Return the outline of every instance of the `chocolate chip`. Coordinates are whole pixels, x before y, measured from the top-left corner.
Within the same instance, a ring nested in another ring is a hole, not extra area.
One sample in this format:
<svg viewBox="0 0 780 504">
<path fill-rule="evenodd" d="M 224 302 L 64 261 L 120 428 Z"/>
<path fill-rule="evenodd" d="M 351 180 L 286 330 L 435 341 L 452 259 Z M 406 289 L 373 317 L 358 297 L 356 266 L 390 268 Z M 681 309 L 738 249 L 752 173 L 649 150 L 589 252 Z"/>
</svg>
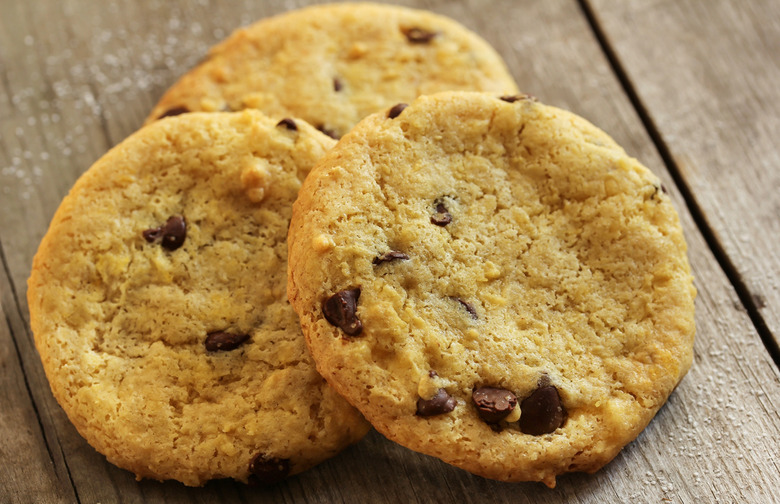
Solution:
<svg viewBox="0 0 780 504">
<path fill-rule="evenodd" d="M 375 266 L 384 262 L 389 262 L 395 260 L 407 260 L 410 258 L 407 254 L 397 251 L 388 251 L 374 258 L 373 263 Z"/>
<path fill-rule="evenodd" d="M 496 423 L 500 421 L 510 414 L 517 404 L 517 398 L 514 393 L 505 389 L 490 387 L 482 387 L 472 391 L 472 399 L 477 408 L 480 417 L 487 423 Z"/>
<path fill-rule="evenodd" d="M 498 98 L 508 103 L 512 103 L 523 100 L 536 101 L 536 99 L 533 95 L 525 94 L 519 94 L 515 95 L 503 95 Z"/>
<path fill-rule="evenodd" d="M 478 316 L 474 306 L 467 302 L 461 299 L 456 297 L 455 300 L 468 312 L 472 319 L 478 319 Z"/>
<path fill-rule="evenodd" d="M 438 226 L 445 226 L 452 222 L 452 216 L 444 204 L 439 201 L 436 205 L 436 213 L 433 214 L 430 219 L 432 223 Z"/>
<path fill-rule="evenodd" d="M 566 418 L 567 414 L 566 410 L 562 403 L 556 387 L 551 385 L 542 385 L 520 403 L 521 415 L 519 422 L 519 427 L 522 432 L 532 435 L 540 435 L 550 433 L 562 426 Z"/>
<path fill-rule="evenodd" d="M 283 118 L 278 122 L 276 126 L 278 127 L 282 126 L 292 131 L 297 131 L 298 127 L 294 120 L 290 118 Z"/>
<path fill-rule="evenodd" d="M 263 454 L 258 454 L 251 461 L 249 467 L 251 484 L 270 485 L 277 483 L 283 480 L 288 476 L 290 469 L 289 459 L 283 459 L 267 457 Z"/>
<path fill-rule="evenodd" d="M 358 300 L 361 292 L 360 288 L 355 288 L 338 292 L 323 302 L 322 309 L 325 318 L 333 325 L 340 328 L 349 336 L 358 336 L 362 331 L 362 323 L 357 317 L 356 313 Z"/>
<path fill-rule="evenodd" d="M 249 339 L 250 335 L 248 334 L 235 334 L 222 331 L 208 333 L 205 343 L 206 350 L 211 352 L 233 350 Z"/>
<path fill-rule="evenodd" d="M 660 202 L 660 199 L 657 200 L 655 198 L 659 196 L 659 193 L 667 194 L 668 196 L 668 190 L 666 186 L 662 183 L 655 184 L 654 182 L 653 187 L 653 192 L 650 196 L 651 201 L 652 200 L 656 200 L 657 201 L 655 202 Z"/>
<path fill-rule="evenodd" d="M 187 107 L 182 106 L 178 106 L 167 110 L 157 118 L 161 119 L 166 117 L 175 116 L 191 112 Z"/>
<path fill-rule="evenodd" d="M 170 217 L 162 229 L 163 234 L 162 239 L 162 246 L 169 250 L 175 250 L 182 246 L 186 237 L 186 223 L 183 217 L 179 216 Z"/>
<path fill-rule="evenodd" d="M 142 231 L 142 235 L 147 242 L 151 243 L 156 241 L 162 237 L 162 226 L 157 228 L 152 228 Z"/>
<path fill-rule="evenodd" d="M 333 88 L 335 92 L 340 92 L 343 88 L 343 82 L 337 77 L 333 79 Z"/>
<path fill-rule="evenodd" d="M 408 104 L 404 103 L 398 103 L 391 108 L 388 113 L 388 118 L 393 119 L 397 117 L 402 113 L 404 109 L 408 107 Z"/>
<path fill-rule="evenodd" d="M 336 140 L 337 140 L 341 139 L 334 129 L 329 128 L 324 125 L 320 125 L 316 127 L 318 128 L 317 129 L 324 134 Z"/>
<path fill-rule="evenodd" d="M 407 29 L 403 31 L 409 42 L 419 44 L 426 44 L 431 42 L 438 34 L 437 32 L 428 31 L 421 28 L 416 27 L 412 27 Z"/>
<path fill-rule="evenodd" d="M 427 400 L 420 398 L 417 402 L 417 410 L 416 414 L 419 416 L 435 416 L 453 411 L 457 403 L 458 402 L 441 387 L 433 398 Z"/>
<path fill-rule="evenodd" d="M 165 225 L 155 228 L 144 230 L 142 234 L 145 240 L 150 243 L 160 240 L 163 247 L 172 251 L 178 249 L 183 244 L 186 237 L 186 223 L 183 217 L 179 216 L 172 216 L 167 221 Z"/>
</svg>

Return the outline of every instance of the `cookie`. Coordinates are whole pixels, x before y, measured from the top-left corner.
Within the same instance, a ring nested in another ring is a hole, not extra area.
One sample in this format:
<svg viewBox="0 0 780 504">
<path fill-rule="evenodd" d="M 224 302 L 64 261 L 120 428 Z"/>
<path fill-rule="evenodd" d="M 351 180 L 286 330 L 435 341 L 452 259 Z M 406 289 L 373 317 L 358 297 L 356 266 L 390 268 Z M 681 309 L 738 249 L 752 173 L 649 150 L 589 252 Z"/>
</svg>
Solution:
<svg viewBox="0 0 780 504">
<path fill-rule="evenodd" d="M 395 6 L 365 3 L 361 4 L 334 4 L 305 8 L 265 19 L 237 31 L 209 52 L 207 59 L 175 83 L 154 108 L 147 121 L 191 111 L 206 111 L 258 109 L 273 117 L 293 116 L 302 118 L 334 138 L 339 138 L 366 115 L 399 102 L 408 102 L 420 95 L 449 90 L 489 91 L 499 93 L 515 93 L 517 88 L 502 59 L 488 43 L 453 20 L 424 11 Z"/>
<path fill-rule="evenodd" d="M 320 373 L 387 438 L 482 476 L 505 481 L 541 481 L 553 488 L 557 475 L 572 471 L 594 472 L 609 461 L 647 425 L 691 366 L 694 331 L 694 289 L 679 219 L 659 179 L 596 127 L 571 113 L 538 103 L 529 97 L 459 92 L 420 97 L 407 107 L 400 105 L 367 117 L 320 160 L 305 181 L 294 206 L 288 241 L 290 249 L 288 291 Z"/>
<path fill-rule="evenodd" d="M 193 487 L 219 477 L 266 484 L 304 470 L 361 438 L 370 426 L 319 377 L 286 296 L 287 230 L 293 199 L 312 164 L 336 142 L 299 120 L 273 121 L 255 110 L 236 113 L 194 114 L 159 121 L 137 132 L 97 161 L 78 181 L 59 207 L 34 259 L 28 290 L 32 330 L 52 392 L 81 435 L 111 462 L 136 474 L 138 478 L 175 479 Z"/>
</svg>

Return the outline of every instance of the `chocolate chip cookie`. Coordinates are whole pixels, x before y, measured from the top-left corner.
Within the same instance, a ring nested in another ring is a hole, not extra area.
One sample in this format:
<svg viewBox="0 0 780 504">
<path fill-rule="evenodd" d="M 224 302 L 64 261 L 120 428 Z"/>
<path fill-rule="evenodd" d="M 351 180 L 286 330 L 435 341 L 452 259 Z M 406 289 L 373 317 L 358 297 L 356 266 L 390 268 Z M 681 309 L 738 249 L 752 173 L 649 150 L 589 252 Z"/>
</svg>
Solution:
<svg viewBox="0 0 780 504">
<path fill-rule="evenodd" d="M 560 473 L 597 470 L 609 461 L 647 425 L 691 366 L 694 334 L 694 289 L 679 219 L 658 178 L 593 125 L 571 113 L 536 102 L 532 97 L 456 92 L 428 96 L 368 116 L 316 165 L 301 189 L 291 220 L 288 293 L 321 374 L 383 433 L 394 441 L 486 477 L 509 481 L 541 481 L 552 487 Z"/>
<path fill-rule="evenodd" d="M 425 11 L 386 5 L 359 3 L 316 6 L 293 11 L 263 20 L 237 31 L 210 51 L 206 60 L 185 75 L 167 91 L 146 121 L 190 111 L 213 111 L 255 108 L 275 117 L 293 116 L 302 118 L 332 137 L 339 138 L 366 115 L 399 102 L 407 102 L 420 95 L 449 90 L 491 91 L 498 93 L 516 93 L 516 86 L 503 61 L 493 48 L 477 35 L 451 19 Z"/>
<path fill-rule="evenodd" d="M 111 462 L 136 474 L 138 478 L 175 479 L 191 486 L 217 478 L 233 478 L 245 482 L 270 483 L 299 472 L 331 456 L 362 437 L 369 427 L 365 420 L 318 375 L 299 328 L 298 319 L 286 299 L 287 230 L 293 200 L 312 164 L 336 142 L 298 119 L 271 120 L 256 110 L 237 113 L 193 114 L 161 120 L 137 132 L 101 158 L 78 181 L 59 207 L 34 259 L 28 292 L 32 331 L 53 393 L 79 432 Z"/>
</svg>

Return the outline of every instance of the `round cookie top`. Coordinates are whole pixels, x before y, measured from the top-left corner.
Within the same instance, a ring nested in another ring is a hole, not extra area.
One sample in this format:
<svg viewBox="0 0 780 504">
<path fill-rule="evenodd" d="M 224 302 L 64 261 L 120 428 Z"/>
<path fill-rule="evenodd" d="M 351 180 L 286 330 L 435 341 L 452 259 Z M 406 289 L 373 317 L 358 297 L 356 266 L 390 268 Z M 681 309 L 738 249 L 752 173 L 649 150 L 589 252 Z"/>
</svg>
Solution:
<svg viewBox="0 0 780 504">
<path fill-rule="evenodd" d="M 80 433 L 111 462 L 136 474 L 138 478 L 175 479 L 193 487 L 216 477 L 269 483 L 308 468 L 361 438 L 369 427 L 357 411 L 335 393 L 317 373 L 293 311 L 286 299 L 287 229 L 296 193 L 313 163 L 336 142 L 299 120 L 273 121 L 255 110 L 236 113 L 194 114 L 163 120 L 140 130 L 102 157 L 81 177 L 59 207 L 35 257 L 27 291 L 34 337 L 53 393 Z"/>
<path fill-rule="evenodd" d="M 541 481 L 554 487 L 556 475 L 571 471 L 595 471 L 610 460 L 647 425 L 692 364 L 694 289 L 679 219 L 657 177 L 629 156 L 607 135 L 583 119 L 524 96 L 497 96 L 481 93 L 441 93 L 367 117 L 322 158 L 305 181 L 294 207 L 288 241 L 290 249 L 288 291 L 320 373 L 380 431 L 392 440 L 483 476 L 506 481 Z"/>
<path fill-rule="evenodd" d="M 167 91 L 148 117 L 147 123 L 163 116 L 195 111 L 258 109 L 273 117 L 293 116 L 302 118 L 332 137 L 339 138 L 366 115 L 397 103 L 410 101 L 420 95 L 449 90 L 463 90 L 514 93 L 517 88 L 503 61 L 493 48 L 477 35 L 450 19 L 424 11 L 395 6 L 359 3 L 355 4 L 334 4 L 305 8 L 265 19 L 237 31 L 210 51 L 206 60 L 185 75 Z"/>
</svg>

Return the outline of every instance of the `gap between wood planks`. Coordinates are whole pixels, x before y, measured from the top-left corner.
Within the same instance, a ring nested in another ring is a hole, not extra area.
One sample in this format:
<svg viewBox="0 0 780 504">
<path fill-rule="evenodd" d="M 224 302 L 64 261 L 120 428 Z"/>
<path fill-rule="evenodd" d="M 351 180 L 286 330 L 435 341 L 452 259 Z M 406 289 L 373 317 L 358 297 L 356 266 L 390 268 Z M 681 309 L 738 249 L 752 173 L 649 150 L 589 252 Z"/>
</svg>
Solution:
<svg viewBox="0 0 780 504">
<path fill-rule="evenodd" d="M 773 337 L 769 328 L 760 313 L 757 302 L 710 226 L 702 210 L 685 180 L 660 132 L 654 123 L 622 65 L 618 57 L 609 44 L 607 36 L 601 28 L 588 0 L 577 0 L 583 13 L 611 67 L 634 108 L 681 194 L 694 221 L 711 251 L 733 287 L 759 335 L 765 347 L 776 366 L 780 367 L 780 347 Z"/>
</svg>

